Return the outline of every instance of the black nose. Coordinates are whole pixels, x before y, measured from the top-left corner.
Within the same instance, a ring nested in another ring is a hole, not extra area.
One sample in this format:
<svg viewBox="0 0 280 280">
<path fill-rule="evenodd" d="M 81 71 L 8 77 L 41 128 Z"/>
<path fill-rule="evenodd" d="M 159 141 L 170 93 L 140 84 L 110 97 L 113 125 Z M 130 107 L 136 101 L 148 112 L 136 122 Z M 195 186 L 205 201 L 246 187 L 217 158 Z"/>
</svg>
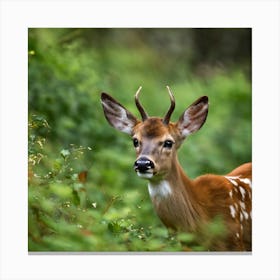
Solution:
<svg viewBox="0 0 280 280">
<path fill-rule="evenodd" d="M 146 157 L 141 157 L 134 163 L 134 167 L 135 171 L 139 171 L 140 173 L 144 173 L 150 169 L 154 168 L 154 164 L 151 160 Z"/>
</svg>

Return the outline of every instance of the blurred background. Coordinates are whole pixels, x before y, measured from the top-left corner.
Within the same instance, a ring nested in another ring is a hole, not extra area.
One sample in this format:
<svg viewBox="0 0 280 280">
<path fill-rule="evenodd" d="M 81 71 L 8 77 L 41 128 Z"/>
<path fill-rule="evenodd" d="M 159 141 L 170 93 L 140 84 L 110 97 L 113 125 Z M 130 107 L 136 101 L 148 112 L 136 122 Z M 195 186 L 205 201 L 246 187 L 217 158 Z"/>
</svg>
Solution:
<svg viewBox="0 0 280 280">
<path fill-rule="evenodd" d="M 207 243 L 196 242 L 196 237 L 191 234 L 170 236 L 155 214 L 148 195 L 147 182 L 138 178 L 134 173 L 133 166 L 135 158 L 134 150 L 130 137 L 111 128 L 104 117 L 100 101 L 101 91 L 110 94 L 133 113 L 139 115 L 134 103 L 134 95 L 139 86 L 143 86 L 140 99 L 150 116 L 163 116 L 170 105 L 166 85 L 170 85 L 176 100 L 176 108 L 171 121 L 176 121 L 186 108 L 201 95 L 209 95 L 210 107 L 207 121 L 201 130 L 188 138 L 179 151 L 180 162 L 189 177 L 193 178 L 204 173 L 226 174 L 240 164 L 251 161 L 252 129 L 251 54 L 251 29 L 241 28 L 231 28 L 127 29 L 78 29 L 34 28 L 28 30 L 28 79 L 29 177 L 29 221 L 29 251 L 177 251 L 188 250 L 205 251 L 209 243 L 209 236 L 222 234 L 222 226 L 216 223 L 209 230 Z"/>
</svg>

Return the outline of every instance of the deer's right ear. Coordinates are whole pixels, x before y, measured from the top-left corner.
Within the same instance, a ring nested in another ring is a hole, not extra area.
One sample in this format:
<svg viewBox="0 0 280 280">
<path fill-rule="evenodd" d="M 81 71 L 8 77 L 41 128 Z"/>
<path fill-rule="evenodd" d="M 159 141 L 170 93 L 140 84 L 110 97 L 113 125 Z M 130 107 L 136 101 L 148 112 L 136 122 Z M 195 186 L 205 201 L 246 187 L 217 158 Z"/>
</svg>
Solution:
<svg viewBox="0 0 280 280">
<path fill-rule="evenodd" d="M 206 96 L 202 96 L 186 109 L 184 113 L 181 116 L 178 122 L 177 121 L 177 126 L 180 132 L 183 139 L 187 137 L 188 135 L 193 133 L 200 129 L 204 123 L 207 117 L 208 111 L 208 97 Z"/>
<path fill-rule="evenodd" d="M 103 108 L 104 114 L 109 124 L 118 130 L 131 135 L 134 127 L 138 122 L 137 118 L 126 109 L 119 103 L 114 99 L 106 93 L 102 93 L 101 96 L 101 100 Z"/>
</svg>

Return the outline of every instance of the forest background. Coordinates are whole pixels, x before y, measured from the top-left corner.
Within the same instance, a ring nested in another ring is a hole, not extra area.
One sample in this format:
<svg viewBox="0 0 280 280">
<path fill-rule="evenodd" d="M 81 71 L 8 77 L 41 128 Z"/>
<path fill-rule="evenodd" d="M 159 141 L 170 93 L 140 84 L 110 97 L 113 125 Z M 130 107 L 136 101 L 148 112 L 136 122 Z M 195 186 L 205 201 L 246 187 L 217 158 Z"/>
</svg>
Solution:
<svg viewBox="0 0 280 280">
<path fill-rule="evenodd" d="M 252 102 L 251 79 L 251 29 L 241 28 L 230 28 L 130 29 L 103 28 L 81 29 L 33 28 L 28 31 L 28 188 L 28 251 L 88 251 L 92 252 L 153 251 L 206 251 L 212 238 L 223 233 L 222 225 L 215 221 L 207 227 L 205 242 L 197 242 L 196 236 L 189 234 L 170 235 L 155 214 L 147 190 L 147 183 L 137 177 L 133 169 L 135 152 L 130 138 L 110 127 L 105 119 L 100 102 L 100 92 L 107 92 L 138 116 L 134 101 L 134 95 L 139 86 L 143 85 L 141 101 L 150 115 L 163 116 L 169 106 L 169 99 L 165 86 L 170 85 L 176 99 L 176 108 L 171 120 L 176 121 L 189 104 L 202 95 L 209 95 L 210 109 L 206 123 L 198 133 L 191 136 L 179 150 L 179 159 L 187 174 L 192 178 L 204 173 L 225 174 L 242 163 L 252 160 Z"/>
</svg>

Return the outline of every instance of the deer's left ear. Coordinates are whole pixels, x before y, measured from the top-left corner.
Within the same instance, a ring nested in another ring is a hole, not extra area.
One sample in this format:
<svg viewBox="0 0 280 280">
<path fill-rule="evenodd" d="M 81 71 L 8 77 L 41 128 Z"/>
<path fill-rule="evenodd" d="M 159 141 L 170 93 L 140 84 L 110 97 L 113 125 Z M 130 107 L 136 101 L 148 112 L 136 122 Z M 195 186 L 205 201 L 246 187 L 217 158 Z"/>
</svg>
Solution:
<svg viewBox="0 0 280 280">
<path fill-rule="evenodd" d="M 124 107 L 114 99 L 106 93 L 102 93 L 101 96 L 101 100 L 105 116 L 110 125 L 119 130 L 123 132 L 131 135 L 134 127 L 138 122 L 137 118 L 132 114 Z"/>
<path fill-rule="evenodd" d="M 193 104 L 189 106 L 181 116 L 179 120 L 176 124 L 181 134 L 182 138 L 184 138 L 200 129 L 204 123 L 207 117 L 208 111 L 208 98 L 207 96 L 203 96 L 196 100 Z"/>
</svg>

